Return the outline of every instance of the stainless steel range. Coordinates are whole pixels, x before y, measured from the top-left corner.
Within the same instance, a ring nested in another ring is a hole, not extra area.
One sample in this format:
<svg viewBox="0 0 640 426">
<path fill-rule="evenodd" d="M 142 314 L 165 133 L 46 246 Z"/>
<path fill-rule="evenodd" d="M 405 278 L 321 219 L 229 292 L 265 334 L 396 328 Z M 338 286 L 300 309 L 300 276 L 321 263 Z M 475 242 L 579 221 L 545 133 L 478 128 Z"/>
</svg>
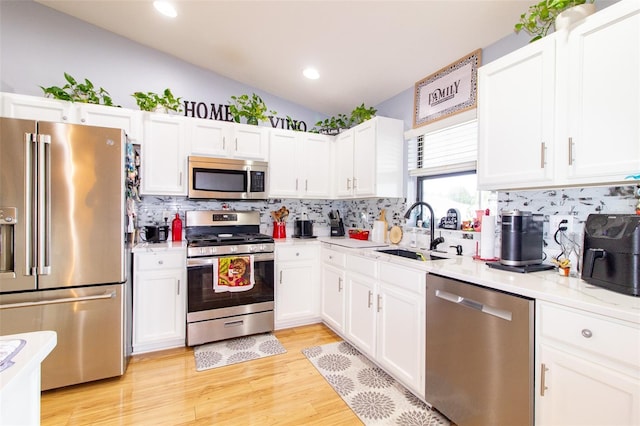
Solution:
<svg viewBox="0 0 640 426">
<path fill-rule="evenodd" d="M 225 339 L 270 331 L 274 330 L 274 238 L 259 233 L 260 215 L 258 211 L 207 210 L 186 212 L 185 232 L 187 241 L 188 302 L 187 311 L 187 345 L 192 346 Z"/>
</svg>

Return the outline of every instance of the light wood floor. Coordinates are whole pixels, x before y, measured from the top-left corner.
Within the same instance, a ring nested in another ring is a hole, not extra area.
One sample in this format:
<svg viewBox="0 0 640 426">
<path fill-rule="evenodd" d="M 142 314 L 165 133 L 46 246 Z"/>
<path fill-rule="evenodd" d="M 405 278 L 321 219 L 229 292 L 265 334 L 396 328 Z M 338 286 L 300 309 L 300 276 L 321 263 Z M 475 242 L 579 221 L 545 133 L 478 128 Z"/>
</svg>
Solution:
<svg viewBox="0 0 640 426">
<path fill-rule="evenodd" d="M 43 392 L 41 402 L 42 425 L 258 425 L 362 425 L 359 420 L 301 352 L 304 348 L 339 341 L 339 337 L 323 325 L 318 324 L 274 332 L 288 353 L 200 372 L 196 371 L 192 348 L 181 348 L 134 356 L 123 377 Z"/>
</svg>

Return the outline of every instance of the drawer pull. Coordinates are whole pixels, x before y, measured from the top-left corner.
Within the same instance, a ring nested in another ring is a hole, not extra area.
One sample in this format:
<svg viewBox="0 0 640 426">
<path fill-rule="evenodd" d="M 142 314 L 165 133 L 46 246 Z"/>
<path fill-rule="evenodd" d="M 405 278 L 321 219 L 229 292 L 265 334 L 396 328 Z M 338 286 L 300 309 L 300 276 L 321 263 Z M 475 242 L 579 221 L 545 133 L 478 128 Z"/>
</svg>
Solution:
<svg viewBox="0 0 640 426">
<path fill-rule="evenodd" d="M 548 369 L 544 363 L 541 364 L 541 368 L 540 377 L 541 377 L 540 382 L 541 383 L 540 388 L 540 396 L 543 397 L 545 396 L 545 392 L 548 388 L 546 385 L 546 373 Z"/>
<path fill-rule="evenodd" d="M 593 334 L 591 330 L 587 329 L 583 329 L 581 332 L 582 336 L 586 338 L 591 338 Z"/>
<path fill-rule="evenodd" d="M 159 260 L 158 263 L 159 265 L 163 265 L 164 261 L 163 260 Z"/>
</svg>

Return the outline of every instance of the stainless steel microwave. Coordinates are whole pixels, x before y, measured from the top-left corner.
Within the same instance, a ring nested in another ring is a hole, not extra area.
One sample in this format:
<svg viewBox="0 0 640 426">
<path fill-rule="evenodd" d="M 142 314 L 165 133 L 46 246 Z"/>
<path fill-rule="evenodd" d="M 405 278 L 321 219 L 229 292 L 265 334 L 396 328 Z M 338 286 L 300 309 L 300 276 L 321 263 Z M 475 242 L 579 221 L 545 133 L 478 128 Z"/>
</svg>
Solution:
<svg viewBox="0 0 640 426">
<path fill-rule="evenodd" d="M 268 162 L 258 161 L 190 156 L 188 160 L 189 168 L 189 182 L 188 197 L 196 199 L 229 199 L 233 200 L 250 199 L 267 199 L 267 182 Z"/>
</svg>

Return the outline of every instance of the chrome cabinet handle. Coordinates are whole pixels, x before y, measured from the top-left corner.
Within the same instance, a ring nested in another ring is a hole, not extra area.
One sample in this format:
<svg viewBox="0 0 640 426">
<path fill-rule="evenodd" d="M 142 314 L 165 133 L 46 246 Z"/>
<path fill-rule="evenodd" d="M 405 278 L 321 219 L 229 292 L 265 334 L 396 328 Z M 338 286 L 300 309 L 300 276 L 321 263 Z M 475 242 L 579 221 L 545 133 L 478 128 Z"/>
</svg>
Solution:
<svg viewBox="0 0 640 426">
<path fill-rule="evenodd" d="M 308 179 L 305 179 L 305 192 L 309 191 L 308 190 Z"/>
<path fill-rule="evenodd" d="M 582 336 L 586 338 L 591 338 L 593 335 L 592 331 L 588 329 L 583 329 L 581 332 Z"/>
<path fill-rule="evenodd" d="M 357 180 L 354 176 L 353 181 L 353 188 L 354 190 L 357 189 Z"/>
<path fill-rule="evenodd" d="M 279 273 L 279 283 L 282 284 L 283 276 L 283 274 L 282 269 Z"/>
<path fill-rule="evenodd" d="M 541 145 L 541 159 L 540 168 L 544 169 L 545 168 L 546 160 L 546 146 L 545 142 L 542 142 Z"/>
<path fill-rule="evenodd" d="M 180 295 L 181 281 L 182 280 L 178 280 L 177 291 L 177 295 Z"/>
<path fill-rule="evenodd" d="M 346 189 L 349 190 L 351 189 L 351 179 L 347 178 L 347 185 Z"/>
<path fill-rule="evenodd" d="M 568 151 L 569 156 L 568 163 L 570 166 L 572 165 L 574 160 L 573 156 L 574 144 L 572 137 L 569 137 L 569 141 L 568 145 L 569 153 Z"/>
<path fill-rule="evenodd" d="M 544 396 L 546 390 L 548 389 L 546 385 L 546 373 L 548 369 L 544 363 L 541 364 L 540 381 L 541 385 L 540 386 L 540 396 Z"/>
<path fill-rule="evenodd" d="M 371 308 L 372 304 L 372 295 L 373 295 L 372 291 L 368 291 L 368 308 Z"/>
<path fill-rule="evenodd" d="M 339 277 L 338 282 L 338 291 L 341 292 L 343 288 L 343 284 L 342 279 L 343 278 Z"/>
<path fill-rule="evenodd" d="M 223 150 L 226 150 L 226 138 L 227 137 L 223 136 Z"/>
<path fill-rule="evenodd" d="M 298 178 L 296 178 L 295 183 L 295 190 L 298 191 Z"/>
<path fill-rule="evenodd" d="M 383 296 L 379 295 L 377 297 L 377 312 L 379 312 L 381 311 L 382 303 L 382 297 Z"/>
</svg>

